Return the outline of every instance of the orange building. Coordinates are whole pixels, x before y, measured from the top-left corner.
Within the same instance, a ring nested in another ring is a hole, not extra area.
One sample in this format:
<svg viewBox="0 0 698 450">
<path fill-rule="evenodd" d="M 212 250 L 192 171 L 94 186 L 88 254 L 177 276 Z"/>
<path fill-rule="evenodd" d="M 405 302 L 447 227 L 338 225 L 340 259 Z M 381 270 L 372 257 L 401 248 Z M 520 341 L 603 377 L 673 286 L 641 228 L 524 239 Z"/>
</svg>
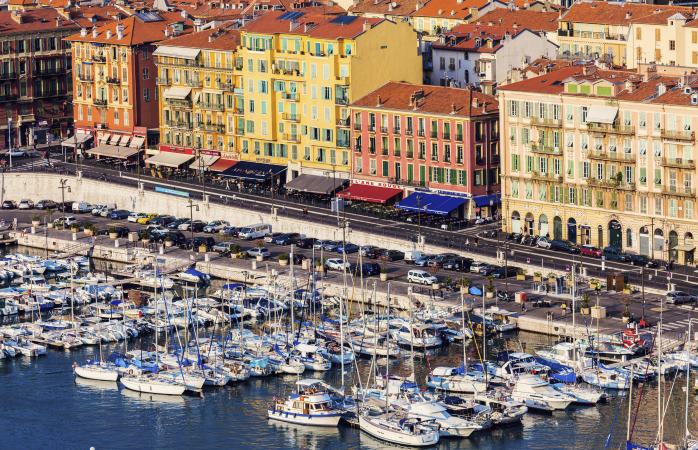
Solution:
<svg viewBox="0 0 698 450">
<path fill-rule="evenodd" d="M 140 147 L 157 144 L 159 132 L 159 117 L 156 80 L 157 72 L 153 55 L 155 42 L 192 31 L 191 22 L 174 12 L 140 12 L 125 19 L 89 29 L 84 28 L 78 33 L 67 38 L 72 44 L 73 82 L 73 107 L 76 142 L 84 142 L 85 146 L 96 146 L 103 145 L 129 147 Z"/>
</svg>

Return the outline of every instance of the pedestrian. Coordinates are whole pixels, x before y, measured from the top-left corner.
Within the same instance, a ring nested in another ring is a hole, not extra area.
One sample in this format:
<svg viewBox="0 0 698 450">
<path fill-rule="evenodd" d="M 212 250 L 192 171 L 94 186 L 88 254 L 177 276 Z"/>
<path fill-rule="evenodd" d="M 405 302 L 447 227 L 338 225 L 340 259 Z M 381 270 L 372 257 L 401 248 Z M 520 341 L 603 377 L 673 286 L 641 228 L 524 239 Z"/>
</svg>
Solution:
<svg viewBox="0 0 698 450">
<path fill-rule="evenodd" d="M 479 242 L 479 238 L 477 237 L 474 238 L 474 243 L 475 247 L 478 247 Z"/>
<path fill-rule="evenodd" d="M 468 238 L 466 237 L 465 241 L 465 245 L 466 249 L 470 250 L 469 249 L 470 243 Z"/>
</svg>

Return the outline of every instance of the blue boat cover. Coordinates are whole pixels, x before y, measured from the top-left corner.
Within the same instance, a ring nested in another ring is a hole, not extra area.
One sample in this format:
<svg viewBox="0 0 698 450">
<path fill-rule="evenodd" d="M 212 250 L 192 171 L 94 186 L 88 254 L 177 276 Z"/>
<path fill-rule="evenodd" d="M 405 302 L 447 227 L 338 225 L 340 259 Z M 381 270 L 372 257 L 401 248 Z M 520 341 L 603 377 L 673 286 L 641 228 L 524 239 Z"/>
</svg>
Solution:
<svg viewBox="0 0 698 450">
<path fill-rule="evenodd" d="M 471 295 L 478 296 L 482 296 L 482 291 L 479 287 L 475 286 L 471 286 L 468 290 L 468 293 Z"/>
<path fill-rule="evenodd" d="M 652 450 L 652 448 L 650 447 L 644 447 L 644 446 L 627 441 L 626 444 L 626 450 Z"/>
<path fill-rule="evenodd" d="M 210 278 L 208 274 L 202 272 L 193 267 L 191 267 L 185 271 L 186 274 L 198 277 L 201 280 L 205 280 Z"/>
<path fill-rule="evenodd" d="M 501 203 L 501 198 L 499 193 L 494 194 L 484 195 L 472 197 L 474 202 L 477 207 L 484 207 L 489 206 L 491 200 L 493 205 L 497 205 Z"/>
<path fill-rule="evenodd" d="M 441 215 L 447 215 L 465 203 L 466 198 L 460 197 L 454 197 L 442 195 L 420 192 L 414 192 L 404 199 L 397 203 L 396 207 L 403 210 Z"/>
</svg>

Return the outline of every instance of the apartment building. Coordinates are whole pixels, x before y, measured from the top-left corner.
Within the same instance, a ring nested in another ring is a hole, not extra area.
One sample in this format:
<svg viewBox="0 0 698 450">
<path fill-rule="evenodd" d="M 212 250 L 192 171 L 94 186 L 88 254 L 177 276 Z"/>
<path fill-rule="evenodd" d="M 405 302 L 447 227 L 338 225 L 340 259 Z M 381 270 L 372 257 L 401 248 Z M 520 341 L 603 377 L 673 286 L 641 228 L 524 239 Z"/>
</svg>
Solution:
<svg viewBox="0 0 698 450">
<path fill-rule="evenodd" d="M 238 57 L 242 62 L 242 76 L 244 96 L 244 128 L 241 132 L 239 155 L 242 161 L 286 166 L 288 180 L 304 174 L 348 179 L 351 173 L 349 110 L 350 103 L 389 81 L 421 82 L 422 73 L 421 57 L 418 53 L 416 33 L 408 23 L 352 16 L 314 15 L 296 11 L 287 12 L 271 11 L 242 27 Z"/>
<path fill-rule="evenodd" d="M 696 166 L 695 131 L 698 126 L 698 77 L 660 75 L 650 69 L 644 72 L 599 69 L 594 66 L 575 64 L 500 88 L 502 144 L 502 177 L 503 231 L 545 236 L 600 247 L 611 246 L 659 258 L 687 261 L 693 259 L 696 224 Z"/>
<path fill-rule="evenodd" d="M 672 9 L 634 20 L 631 24 L 628 36 L 628 68 L 636 68 L 643 64 L 651 63 L 658 65 L 687 67 L 692 69 L 698 67 L 698 22 L 694 11 L 686 9 L 678 11 Z"/>
<path fill-rule="evenodd" d="M 229 159 L 239 159 L 239 137 L 244 133 L 242 68 L 243 62 L 236 54 L 240 41 L 240 31 L 221 27 L 166 39 L 158 43 L 154 53 L 157 70 L 158 97 L 160 102 L 159 114 L 160 134 L 160 150 L 179 152 L 190 154 L 199 152 Z"/>
<path fill-rule="evenodd" d="M 86 140 L 91 137 L 95 146 L 100 144 L 125 147 L 140 147 L 157 144 L 159 137 L 159 115 L 157 84 L 157 70 L 154 56 L 155 42 L 192 31 L 191 23 L 175 12 L 140 12 L 127 18 L 90 29 L 84 28 L 66 39 L 72 44 L 74 118 L 77 140 Z"/>
<path fill-rule="evenodd" d="M 390 82 L 352 103 L 351 107 L 352 137 L 354 160 L 352 183 L 382 188 L 405 190 L 405 194 L 420 191 L 470 200 L 461 213 L 467 218 L 480 213 L 488 217 L 499 204 L 499 169 L 498 104 L 496 98 L 477 91 L 435 86 Z"/>
<path fill-rule="evenodd" d="M 0 20 L 3 24 L 0 34 L 0 125 L 0 148 L 19 147 L 45 143 L 54 138 L 58 138 L 66 132 L 72 119 L 71 98 L 71 79 L 65 75 L 71 72 L 70 46 L 62 39 L 80 29 L 74 21 L 66 19 L 53 9 L 41 9 L 28 11 L 11 11 L 0 12 Z"/>
</svg>

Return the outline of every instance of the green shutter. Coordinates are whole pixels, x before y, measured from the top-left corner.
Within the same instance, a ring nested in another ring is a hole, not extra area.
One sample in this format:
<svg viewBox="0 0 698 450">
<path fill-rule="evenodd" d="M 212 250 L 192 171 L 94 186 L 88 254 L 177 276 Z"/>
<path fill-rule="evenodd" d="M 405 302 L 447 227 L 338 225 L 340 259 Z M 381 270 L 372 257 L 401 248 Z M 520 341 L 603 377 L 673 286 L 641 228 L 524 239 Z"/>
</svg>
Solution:
<svg viewBox="0 0 698 450">
<path fill-rule="evenodd" d="M 426 170 L 425 166 L 421 165 L 419 167 L 419 181 L 421 186 L 424 186 L 426 183 Z"/>
<path fill-rule="evenodd" d="M 382 176 L 387 177 L 388 177 L 389 169 L 389 162 L 387 161 L 383 161 L 382 164 Z"/>
<path fill-rule="evenodd" d="M 450 173 L 450 184 L 455 185 L 457 184 L 457 171 L 455 170 L 451 170 Z"/>
<path fill-rule="evenodd" d="M 412 164 L 408 164 L 407 167 L 407 178 L 408 182 L 412 182 L 413 180 L 413 166 Z"/>
</svg>

